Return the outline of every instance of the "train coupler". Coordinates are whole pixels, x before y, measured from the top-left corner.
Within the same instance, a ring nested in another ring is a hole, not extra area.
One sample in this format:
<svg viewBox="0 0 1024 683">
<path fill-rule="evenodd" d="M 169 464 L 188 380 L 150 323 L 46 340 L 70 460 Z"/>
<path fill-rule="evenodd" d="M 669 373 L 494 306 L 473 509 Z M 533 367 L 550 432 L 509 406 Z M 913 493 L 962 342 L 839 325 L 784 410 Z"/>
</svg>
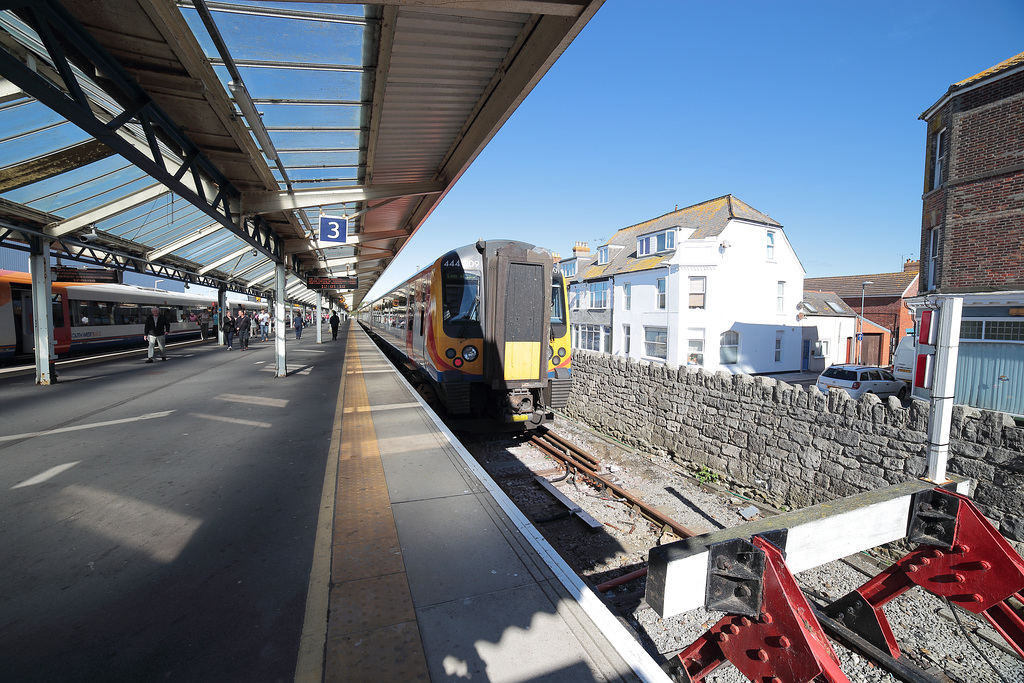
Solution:
<svg viewBox="0 0 1024 683">
<path fill-rule="evenodd" d="M 831 683 L 848 683 L 849 679 L 841 671 L 838 659 L 806 598 L 786 565 L 780 545 L 785 543 L 785 532 L 772 532 L 754 537 L 749 541 L 738 539 L 710 546 L 706 607 L 731 612 L 665 665 L 666 670 L 673 679 L 682 683 L 702 683 L 711 672 L 726 661 L 731 661 L 748 680 L 775 683 L 806 683 L 815 680 Z"/>
<path fill-rule="evenodd" d="M 876 647 L 889 652 L 894 659 L 900 656 L 899 646 L 882 608 L 887 603 L 916 585 L 973 613 L 982 615 L 1020 656 L 1024 657 L 1024 620 L 1010 603 L 1011 599 L 1024 603 L 1024 561 L 967 497 L 942 489 L 935 489 L 916 493 L 911 508 L 908 541 L 921 544 L 897 562 L 855 590 L 823 609 L 825 615 L 840 622 Z"/>
</svg>

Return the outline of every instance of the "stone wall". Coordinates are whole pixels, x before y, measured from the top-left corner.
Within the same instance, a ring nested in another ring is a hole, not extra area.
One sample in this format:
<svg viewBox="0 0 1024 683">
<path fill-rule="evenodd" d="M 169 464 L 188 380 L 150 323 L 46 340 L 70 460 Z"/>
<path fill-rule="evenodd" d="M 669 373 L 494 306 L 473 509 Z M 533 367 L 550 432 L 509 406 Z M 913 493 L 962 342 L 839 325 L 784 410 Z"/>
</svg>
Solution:
<svg viewBox="0 0 1024 683">
<path fill-rule="evenodd" d="M 685 466 L 707 467 L 768 502 L 796 509 L 924 475 L 928 405 L 917 400 L 905 409 L 896 398 L 882 400 L 872 394 L 855 401 L 844 392 L 834 391 L 825 396 L 813 386 L 807 390 L 765 377 L 711 373 L 701 368 L 668 366 L 573 349 L 574 389 L 566 410 L 570 416 L 637 449 L 665 453 Z M 1024 538 L 1024 430 L 1005 414 L 956 406 L 954 410 L 948 471 L 977 480 L 973 496 L 977 505 L 1019 549 Z"/>
</svg>

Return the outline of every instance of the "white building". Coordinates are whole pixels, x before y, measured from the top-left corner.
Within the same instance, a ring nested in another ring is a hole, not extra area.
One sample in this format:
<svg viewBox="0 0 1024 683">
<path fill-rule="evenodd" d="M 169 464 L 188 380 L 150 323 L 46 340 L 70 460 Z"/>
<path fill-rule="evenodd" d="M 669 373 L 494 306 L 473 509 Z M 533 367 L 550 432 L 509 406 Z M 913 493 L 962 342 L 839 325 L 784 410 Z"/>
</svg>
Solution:
<svg viewBox="0 0 1024 683">
<path fill-rule="evenodd" d="M 674 365 L 694 363 L 711 370 L 750 374 L 800 371 L 803 333 L 797 315 L 803 292 L 804 270 L 779 223 L 729 194 L 618 231 L 606 244 L 598 248 L 596 259 L 580 271 L 572 289 L 574 346 Z"/>
</svg>

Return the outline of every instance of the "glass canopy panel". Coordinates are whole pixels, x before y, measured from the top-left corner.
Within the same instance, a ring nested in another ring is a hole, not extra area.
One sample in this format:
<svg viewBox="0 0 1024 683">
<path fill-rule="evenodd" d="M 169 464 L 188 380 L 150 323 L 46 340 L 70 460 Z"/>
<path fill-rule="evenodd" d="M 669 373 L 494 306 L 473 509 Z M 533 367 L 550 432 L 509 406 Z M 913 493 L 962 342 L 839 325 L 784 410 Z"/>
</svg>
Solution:
<svg viewBox="0 0 1024 683">
<path fill-rule="evenodd" d="M 217 233 L 211 238 L 203 240 L 201 244 L 201 249 L 196 253 L 202 255 L 195 260 L 201 263 L 212 263 L 228 256 L 244 247 L 249 247 L 242 240 L 228 231 L 224 230 Z M 229 267 L 228 263 L 218 268 L 222 270 Z"/>
<path fill-rule="evenodd" d="M 350 17 L 336 18 L 322 10 L 303 12 L 290 8 L 263 15 L 222 11 L 222 7 L 216 6 L 211 8 L 217 25 L 235 60 L 241 62 L 253 60 L 317 63 L 336 65 L 357 65 L 361 63 L 363 26 L 358 20 L 355 24 Z"/>
<path fill-rule="evenodd" d="M 283 64 L 277 68 L 260 68 L 240 67 L 239 71 L 251 96 L 256 100 L 275 99 L 331 100 L 358 101 L 360 97 L 362 76 L 362 72 L 355 72 L 309 68 L 293 68 Z"/>
<path fill-rule="evenodd" d="M 0 120 L 4 126 L 0 130 L 0 144 L 7 144 L 11 141 L 36 131 L 44 130 L 57 124 L 65 123 L 65 119 L 44 105 L 33 101 L 20 101 L 14 104 L 0 108 Z M 86 134 L 70 124 L 66 124 L 71 128 L 78 131 L 78 139 L 87 139 Z M 45 149 L 52 149 L 60 145 L 50 144 L 40 146 Z M 11 158 L 5 152 L 3 158 Z"/>
<path fill-rule="evenodd" d="M 333 167 L 358 166 L 359 153 L 355 151 L 310 151 L 308 152 L 288 152 L 279 154 L 281 161 L 290 168 L 307 167 Z"/>
<path fill-rule="evenodd" d="M 353 168 L 311 169 L 297 168 L 299 169 L 289 169 L 288 173 L 290 180 L 294 183 L 301 183 L 304 189 L 315 187 L 345 186 L 355 184 L 358 176 L 358 170 Z M 275 170 L 275 175 L 281 183 L 280 173 Z"/>
<path fill-rule="evenodd" d="M 18 111 L 14 117 L 0 117 L 0 123 L 3 127 L 0 133 L 0 157 L 5 167 L 41 156 L 79 143 L 90 139 L 82 130 L 69 123 L 60 123 L 38 127 L 39 120 L 33 121 L 31 130 L 19 131 L 13 129 L 28 127 L 29 122 L 23 120 L 21 116 L 33 116 L 29 111 Z"/>
<path fill-rule="evenodd" d="M 274 131 L 273 136 L 273 141 L 279 152 L 288 151 L 332 149 L 359 149 L 359 133 L 355 131 L 332 132 L 327 139 L 330 144 L 325 144 L 325 134 L 313 131 Z"/>
<path fill-rule="evenodd" d="M 9 192 L 7 198 L 39 210 L 67 218 L 101 206 L 152 183 L 150 179 L 134 166 L 126 165 L 125 159 L 115 155 Z"/>
<path fill-rule="evenodd" d="M 257 106 L 262 115 L 263 124 L 271 131 L 280 128 L 302 129 L 307 128 L 359 128 L 360 105 L 291 104 L 281 105 L 260 102 Z"/>
</svg>

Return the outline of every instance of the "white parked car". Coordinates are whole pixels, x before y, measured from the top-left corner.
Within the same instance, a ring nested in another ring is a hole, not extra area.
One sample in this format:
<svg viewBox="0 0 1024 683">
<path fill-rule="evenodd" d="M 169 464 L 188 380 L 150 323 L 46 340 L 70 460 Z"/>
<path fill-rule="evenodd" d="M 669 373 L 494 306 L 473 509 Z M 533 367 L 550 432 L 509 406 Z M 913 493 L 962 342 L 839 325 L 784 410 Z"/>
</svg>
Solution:
<svg viewBox="0 0 1024 683">
<path fill-rule="evenodd" d="M 816 385 L 822 392 L 828 393 L 829 389 L 836 388 L 845 390 L 852 398 L 857 399 L 867 393 L 873 393 L 880 397 L 897 396 L 901 401 L 907 394 L 907 384 L 895 378 L 893 374 L 884 368 L 847 364 L 830 366 L 819 376 Z"/>
</svg>

